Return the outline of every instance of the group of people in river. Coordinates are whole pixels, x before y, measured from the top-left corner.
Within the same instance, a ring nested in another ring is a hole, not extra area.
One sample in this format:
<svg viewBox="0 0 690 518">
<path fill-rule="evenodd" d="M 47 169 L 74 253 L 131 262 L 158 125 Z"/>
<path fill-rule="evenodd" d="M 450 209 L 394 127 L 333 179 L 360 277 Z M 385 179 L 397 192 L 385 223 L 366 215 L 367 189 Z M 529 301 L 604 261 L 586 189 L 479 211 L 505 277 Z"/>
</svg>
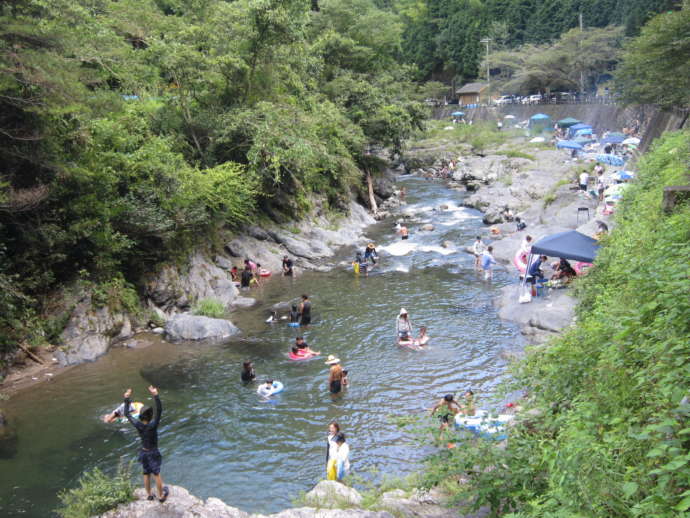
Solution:
<svg viewBox="0 0 690 518">
<path fill-rule="evenodd" d="M 249 258 L 245 258 L 243 267 L 241 271 L 236 265 L 233 265 L 229 272 L 232 281 L 241 289 L 245 291 L 250 289 L 254 286 L 260 287 L 262 284 L 262 279 L 273 275 L 270 270 L 263 268 L 261 264 L 256 262 Z M 294 276 L 294 261 L 285 255 L 282 261 L 282 275 L 291 277 Z"/>
</svg>

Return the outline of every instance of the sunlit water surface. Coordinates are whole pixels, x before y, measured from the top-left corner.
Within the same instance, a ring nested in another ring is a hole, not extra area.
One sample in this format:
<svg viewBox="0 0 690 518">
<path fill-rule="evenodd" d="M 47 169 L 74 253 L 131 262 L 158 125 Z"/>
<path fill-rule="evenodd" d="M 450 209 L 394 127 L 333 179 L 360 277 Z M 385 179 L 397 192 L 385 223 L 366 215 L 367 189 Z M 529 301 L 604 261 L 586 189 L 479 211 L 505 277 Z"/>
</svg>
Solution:
<svg viewBox="0 0 690 518">
<path fill-rule="evenodd" d="M 126 425 L 104 425 L 97 417 L 117 405 L 125 388 L 134 387 L 136 399 L 146 398 L 146 385 L 160 385 L 164 410 L 160 432 L 160 448 L 164 457 L 163 474 L 166 482 L 183 486 L 199 497 L 214 496 L 250 512 L 274 512 L 289 506 L 292 499 L 324 476 L 326 423 L 337 419 L 348 438 L 354 472 L 400 475 L 414 471 L 425 454 L 395 423 L 395 417 L 421 413 L 444 393 L 457 393 L 471 387 L 478 395 L 479 407 L 497 407 L 491 396 L 507 365 L 501 353 L 523 345 L 516 327 L 499 320 L 491 302 L 500 287 L 511 281 L 509 272 L 497 270 L 493 283 L 484 282 L 473 270 L 473 258 L 459 248 L 470 244 L 482 225 L 479 213 L 459 206 L 461 194 L 430 181 L 407 177 L 408 204 L 404 211 L 423 209 L 411 227 L 411 238 L 405 243 L 395 236 L 390 220 L 368 228 L 368 237 L 377 242 L 382 263 L 368 278 L 355 276 L 348 266 L 354 247 L 333 260 L 338 266 L 330 273 L 306 273 L 294 279 L 276 277 L 254 294 L 261 303 L 232 317 L 244 334 L 222 345 L 168 344 L 151 335 L 152 346 L 141 349 L 116 349 L 95 363 L 79 366 L 6 402 L 3 407 L 17 433 L 17 441 L 0 442 L 0 515 L 46 517 L 57 505 L 57 491 L 74 485 L 82 471 L 96 467 L 113 473 L 121 457 L 128 461 L 135 459 L 139 440 L 134 430 Z M 301 332 L 313 348 L 338 356 L 350 373 L 351 386 L 342 396 L 330 396 L 326 384 L 328 371 L 323 358 L 298 363 L 287 359 L 288 346 Z M 304 331 L 263 323 L 272 304 L 297 297 L 306 292 L 313 298 L 314 325 Z M 428 352 L 410 351 L 395 345 L 395 316 L 405 306 L 415 327 L 426 325 L 432 338 Z M 253 387 L 239 382 L 240 363 L 251 358 L 261 379 L 267 376 L 284 382 L 286 390 L 269 403 L 260 401 Z M 416 231 L 423 222 L 434 222 L 434 232 Z M 453 242 L 456 248 L 446 249 L 439 246 L 445 239 Z M 445 202 L 451 210 L 433 211 Z"/>
</svg>

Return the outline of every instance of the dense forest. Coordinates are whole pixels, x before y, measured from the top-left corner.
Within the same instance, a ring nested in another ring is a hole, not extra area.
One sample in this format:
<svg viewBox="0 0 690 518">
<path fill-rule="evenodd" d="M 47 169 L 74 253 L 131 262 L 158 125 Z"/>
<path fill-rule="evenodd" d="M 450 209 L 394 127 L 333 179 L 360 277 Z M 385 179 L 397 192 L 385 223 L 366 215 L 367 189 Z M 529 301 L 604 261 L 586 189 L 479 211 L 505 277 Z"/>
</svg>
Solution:
<svg viewBox="0 0 690 518">
<path fill-rule="evenodd" d="M 456 80 L 459 84 L 479 76 L 479 65 L 486 52 L 482 39 L 490 38 L 490 50 L 499 51 L 527 44 L 544 44 L 556 39 L 572 28 L 579 27 L 581 13 L 583 28 L 604 28 L 610 26 L 623 26 L 626 36 L 636 36 L 641 28 L 654 14 L 679 8 L 682 2 L 678 0 L 420 0 L 381 0 L 379 4 L 390 5 L 400 14 L 405 26 L 402 46 L 404 59 L 416 65 L 422 79 Z"/>
<path fill-rule="evenodd" d="M 9 346 L 28 333 L 59 332 L 60 324 L 46 324 L 39 314 L 52 290 L 77 278 L 124 288 L 136 284 L 142 272 L 207 240 L 219 229 L 232 228 L 256 218 L 293 219 L 309 211 L 311 192 L 325 197 L 328 210 L 341 211 L 362 182 L 362 169 L 370 166 L 369 145 L 396 149 L 426 115 L 421 104 L 413 100 L 410 68 L 398 65 L 403 27 L 395 13 L 381 10 L 368 0 L 242 0 L 227 2 L 220 0 L 23 0 L 4 2 L 0 8 L 0 301 L 2 307 L 0 343 Z"/>
</svg>

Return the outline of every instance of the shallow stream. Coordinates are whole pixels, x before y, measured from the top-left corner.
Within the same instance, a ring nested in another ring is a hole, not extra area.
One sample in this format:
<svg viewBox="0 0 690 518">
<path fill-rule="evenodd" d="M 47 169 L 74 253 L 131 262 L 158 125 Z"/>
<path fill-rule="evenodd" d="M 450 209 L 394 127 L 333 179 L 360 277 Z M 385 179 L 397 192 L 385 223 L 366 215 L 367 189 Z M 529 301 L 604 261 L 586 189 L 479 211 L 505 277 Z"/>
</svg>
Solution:
<svg viewBox="0 0 690 518">
<path fill-rule="evenodd" d="M 470 387 L 477 393 L 478 407 L 495 408 L 500 402 L 492 400 L 492 393 L 507 367 L 502 352 L 523 346 L 517 327 L 499 320 L 491 303 L 499 288 L 511 281 L 510 274 L 498 268 L 492 283 L 485 282 L 473 269 L 473 258 L 462 250 L 482 228 L 480 213 L 459 206 L 463 194 L 449 190 L 439 183 L 408 177 L 403 180 L 409 194 L 405 211 L 419 211 L 407 243 L 395 236 L 391 220 L 371 226 L 366 235 L 377 243 L 382 261 L 369 277 L 356 277 L 349 267 L 354 246 L 333 260 L 340 265 L 328 273 L 305 273 L 293 279 L 277 277 L 252 294 L 261 302 L 254 308 L 233 314 L 232 319 L 243 331 L 242 336 L 220 345 L 167 344 L 155 336 L 145 337 L 154 344 L 142 349 L 115 349 L 95 363 L 78 366 L 3 403 L 4 410 L 17 433 L 18 440 L 0 442 L 0 516 L 47 517 L 58 504 L 57 491 L 75 484 L 82 471 L 96 467 L 113 473 L 121 456 L 127 461 L 135 459 L 139 440 L 130 425 L 104 425 L 98 417 L 118 405 L 125 387 L 134 387 L 134 399 L 149 402 L 146 385 L 159 385 L 164 409 L 160 434 L 160 448 L 164 458 L 163 475 L 166 482 L 183 486 L 199 497 L 214 496 L 246 511 L 268 513 L 289 507 L 292 499 L 324 477 L 326 425 L 336 419 L 349 439 L 352 467 L 356 472 L 401 475 L 415 470 L 424 454 L 395 423 L 395 416 L 421 413 L 447 392 L 459 393 Z M 303 334 L 312 348 L 338 356 L 350 373 L 351 387 L 342 395 L 331 397 L 326 386 L 328 371 L 323 358 L 293 363 L 286 354 L 296 335 Z M 271 305 L 296 298 L 306 292 L 313 300 L 313 325 L 304 331 L 264 323 Z M 431 340 L 427 352 L 410 351 L 395 345 L 395 319 L 401 306 L 408 309 L 413 326 L 427 325 Z M 268 403 L 258 400 L 255 386 L 243 386 L 238 379 L 242 360 L 252 359 L 260 379 L 270 377 L 284 382 L 285 391 Z M 425 221 L 437 226 L 431 233 L 416 230 Z M 450 240 L 456 248 L 441 248 L 442 241 Z M 431 210 L 445 203 L 450 210 Z"/>
</svg>

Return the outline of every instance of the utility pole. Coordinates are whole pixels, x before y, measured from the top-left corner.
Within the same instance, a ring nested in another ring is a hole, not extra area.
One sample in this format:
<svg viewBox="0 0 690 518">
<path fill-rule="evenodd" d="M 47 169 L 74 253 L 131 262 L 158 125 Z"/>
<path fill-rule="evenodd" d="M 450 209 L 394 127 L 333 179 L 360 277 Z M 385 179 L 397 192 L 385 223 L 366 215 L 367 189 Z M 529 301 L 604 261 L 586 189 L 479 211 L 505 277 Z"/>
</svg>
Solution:
<svg viewBox="0 0 690 518">
<path fill-rule="evenodd" d="M 486 69 L 487 79 L 487 88 L 489 92 L 489 99 L 491 99 L 490 76 L 489 52 L 489 44 L 491 40 L 492 39 L 487 37 L 480 40 L 480 43 L 485 43 L 486 45 L 486 65 L 487 71 Z"/>
<path fill-rule="evenodd" d="M 583 35 L 583 14 L 581 9 L 579 15 L 580 38 L 578 45 L 580 48 L 580 56 L 581 54 L 581 43 Z M 580 74 L 580 90 L 581 94 L 584 94 L 584 73 L 581 65 Z"/>
</svg>

